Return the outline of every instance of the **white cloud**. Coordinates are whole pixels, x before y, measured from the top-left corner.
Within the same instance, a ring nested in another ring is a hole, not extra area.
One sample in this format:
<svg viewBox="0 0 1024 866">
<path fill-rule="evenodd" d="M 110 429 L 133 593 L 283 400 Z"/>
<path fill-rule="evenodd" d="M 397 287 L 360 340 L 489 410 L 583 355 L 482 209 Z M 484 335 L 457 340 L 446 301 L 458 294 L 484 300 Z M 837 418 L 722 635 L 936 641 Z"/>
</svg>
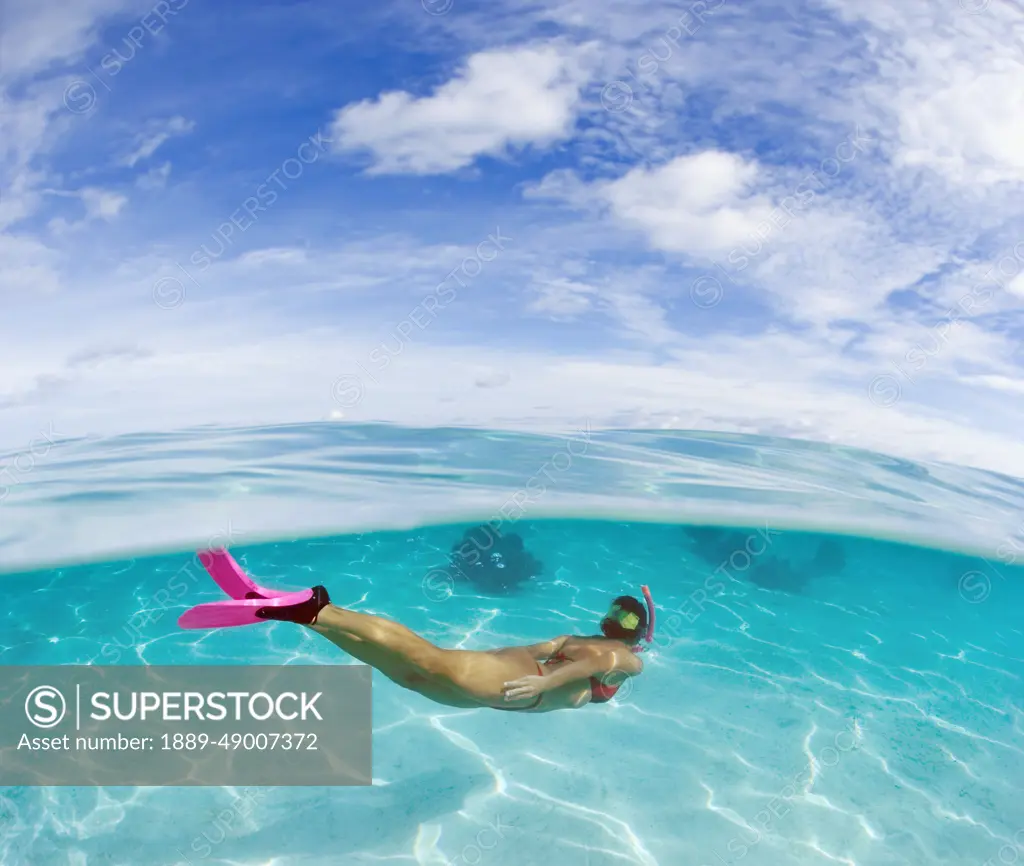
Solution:
<svg viewBox="0 0 1024 866">
<path fill-rule="evenodd" d="M 5 4 L 3 26 L 0 30 L 0 54 L 3 58 L 4 73 L 12 80 L 44 70 L 51 65 L 72 62 L 81 57 L 84 52 L 96 39 L 98 27 L 103 19 L 132 10 L 144 11 L 151 4 L 146 0 L 32 0 L 32 2 Z"/>
<path fill-rule="evenodd" d="M 861 84 L 859 97 L 853 104 L 871 113 L 892 129 L 891 148 L 896 165 L 925 168 L 939 173 L 948 182 L 958 186 L 985 185 L 1024 180 L 1024 10 L 1018 4 L 991 2 L 934 3 L 929 0 L 905 0 L 897 5 L 880 0 L 830 0 L 831 5 L 848 20 L 870 24 L 875 74 Z"/>
<path fill-rule="evenodd" d="M 549 315 L 554 318 L 572 318 L 591 309 L 595 292 L 593 287 L 580 282 L 562 278 L 538 283 L 534 286 L 535 295 L 526 308 L 531 312 Z"/>
<path fill-rule="evenodd" d="M 39 165 L 67 128 L 68 117 L 59 114 L 61 90 L 58 85 L 50 83 L 31 87 L 17 99 L 1 89 L 0 96 L 4 103 L 4 110 L 0 112 L 0 184 L 3 188 L 3 194 L 0 198 L 0 231 L 35 212 L 40 202 L 39 188 L 48 179 L 47 172 Z"/>
<path fill-rule="evenodd" d="M 1007 283 L 1006 290 L 1014 295 L 1024 298 L 1024 268 L 1018 275 Z"/>
<path fill-rule="evenodd" d="M 85 214 L 83 219 L 71 221 L 61 216 L 55 217 L 48 222 L 48 227 L 53 235 L 58 236 L 65 235 L 70 232 L 80 231 L 88 226 L 92 220 L 111 221 L 118 216 L 128 201 L 127 197 L 114 191 L 93 187 L 86 187 L 76 191 L 47 190 L 48 194 L 59 197 L 79 198 L 84 208 Z"/>
<path fill-rule="evenodd" d="M 717 149 L 676 157 L 660 165 L 634 167 L 615 180 L 585 182 L 568 170 L 555 171 L 527 190 L 530 198 L 561 200 L 592 218 L 603 208 L 613 224 L 640 231 L 650 249 L 689 262 L 734 291 L 731 284 L 754 284 L 777 310 L 798 321 L 822 326 L 837 319 L 875 319 L 889 294 L 917 281 L 943 261 L 945 252 L 927 245 L 893 240 L 891 223 L 872 200 L 843 194 L 842 184 L 819 170 L 766 169 L 738 155 Z M 847 164 L 831 161 L 850 177 L 857 158 L 864 158 L 847 137 L 826 153 L 841 152 Z M 626 251 L 633 241 L 620 238 L 617 245 Z M 676 294 L 684 294 L 694 277 Z"/>
<path fill-rule="evenodd" d="M 677 343 L 681 335 L 667 323 L 667 312 L 657 302 L 634 290 L 613 290 L 605 293 L 605 303 L 612 310 L 619 325 L 625 334 L 640 338 L 645 346 L 659 346 Z"/>
<path fill-rule="evenodd" d="M 466 167 L 481 155 L 502 156 L 512 149 L 529 145 L 546 146 L 570 135 L 578 111 L 580 89 L 587 77 L 586 51 L 555 43 L 483 52 L 471 56 L 462 71 L 428 97 L 416 97 L 406 92 L 390 92 L 340 109 L 332 127 L 342 149 L 371 151 L 374 159 L 370 174 L 402 173 L 421 174 L 443 173 Z"/>
<path fill-rule="evenodd" d="M 166 185 L 171 172 L 172 166 L 170 162 L 166 162 L 161 165 L 153 168 L 141 175 L 136 180 L 136 185 L 139 189 L 150 190 L 163 189 Z"/>
<path fill-rule="evenodd" d="M 556 169 L 546 175 L 538 181 L 524 185 L 523 192 L 524 198 L 528 199 L 563 201 L 579 208 L 584 208 L 593 203 L 594 197 L 589 186 L 571 169 Z"/>
<path fill-rule="evenodd" d="M 600 187 L 599 195 L 607 201 L 617 218 L 646 232 L 655 248 L 669 251 L 704 254 L 727 250 L 742 240 L 770 215 L 773 206 L 764 198 L 752 193 L 758 174 L 758 166 L 734 154 L 713 150 L 676 158 L 666 164 L 651 169 L 640 167 L 630 170 L 625 176 Z"/>
<path fill-rule="evenodd" d="M 112 346 L 101 348 L 90 348 L 75 353 L 68 357 L 66 363 L 69 368 L 84 367 L 93 367 L 110 362 L 139 360 L 150 357 L 153 353 L 136 345 L 130 346 Z"/>
<path fill-rule="evenodd" d="M 261 266 L 270 264 L 285 265 L 292 265 L 305 263 L 308 259 L 306 250 L 299 248 L 267 248 L 248 251 L 237 258 L 238 265 L 257 268 Z"/>
<path fill-rule="evenodd" d="M 69 65 L 78 63 L 98 37 L 101 24 L 111 17 L 135 9 L 144 11 L 146 4 L 141 0 L 38 0 L 30 3 L 5 4 L 3 25 L 0 29 L 0 55 L 3 59 L 3 75 L 0 79 L 0 98 L 5 108 L 0 114 L 0 185 L 5 190 L 0 206 L 0 230 L 33 213 L 40 201 L 35 188 L 49 180 L 47 169 L 40 164 L 71 127 L 75 118 L 65 105 L 66 87 L 78 77 L 85 75 L 85 69 L 68 72 Z"/>
<path fill-rule="evenodd" d="M 124 195 L 108 190 L 90 187 L 79 191 L 83 203 L 88 217 L 97 219 L 110 220 L 118 215 L 128 200 Z"/>
<path fill-rule="evenodd" d="M 984 376 L 966 377 L 963 379 L 964 383 L 970 385 L 976 385 L 1001 391 L 1014 394 L 1024 394 L 1024 379 L 1012 379 L 1004 376 L 992 375 L 982 375 Z"/>
<path fill-rule="evenodd" d="M 5 4 L 0 35 L 0 56 L 4 60 L 0 84 L 0 163 L 0 294 L 30 298 L 49 295 L 61 288 L 60 255 L 25 229 L 14 231 L 11 227 L 36 215 L 45 198 L 42 190 L 54 180 L 47 159 L 75 120 L 63 102 L 69 64 L 79 62 L 96 37 L 104 19 L 143 5 L 134 0 L 39 0 L 31 3 Z M 122 196 L 97 190 L 83 192 L 82 200 L 90 214 L 102 218 L 114 217 L 124 203 Z M 58 231 L 71 227 L 60 219 L 49 224 Z M 16 319 L 11 310 L 8 321 Z"/>
<path fill-rule="evenodd" d="M 952 82 L 938 90 L 917 94 L 917 98 L 907 101 L 900 116 L 901 147 L 897 157 L 908 165 L 926 166 L 940 172 L 954 182 L 987 184 L 1024 180 L 1024 63 L 980 75 L 973 66 L 961 66 L 951 74 Z"/>
<path fill-rule="evenodd" d="M 474 383 L 477 388 L 500 388 L 508 384 L 511 380 L 511 374 L 506 370 L 485 369 L 480 371 L 475 380 Z"/>
<path fill-rule="evenodd" d="M 167 141 L 173 137 L 187 134 L 194 130 L 196 124 L 179 115 L 165 120 L 155 121 L 148 124 L 145 131 L 136 136 L 134 149 L 120 161 L 122 165 L 133 167 L 139 162 L 149 158 Z"/>
<path fill-rule="evenodd" d="M 55 292 L 61 285 L 56 254 L 38 240 L 26 236 L 0 232 L 0 294 L 8 299 L 29 297 L 39 294 L 49 294 Z"/>
</svg>

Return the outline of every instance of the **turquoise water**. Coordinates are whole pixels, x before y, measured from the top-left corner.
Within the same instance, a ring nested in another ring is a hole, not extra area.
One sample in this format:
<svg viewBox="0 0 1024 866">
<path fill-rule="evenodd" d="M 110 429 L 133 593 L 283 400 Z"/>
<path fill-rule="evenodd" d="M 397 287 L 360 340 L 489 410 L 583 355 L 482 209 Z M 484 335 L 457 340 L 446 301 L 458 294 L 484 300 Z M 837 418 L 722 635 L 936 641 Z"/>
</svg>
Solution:
<svg viewBox="0 0 1024 866">
<path fill-rule="evenodd" d="M 1 501 L 5 602 L 0 621 L 0 661 L 5 664 L 346 664 L 350 660 L 317 635 L 284 622 L 211 632 L 181 632 L 174 622 L 186 606 L 222 597 L 191 554 L 211 541 L 226 542 L 252 575 L 280 589 L 325 582 L 337 604 L 395 618 L 442 646 L 480 649 L 592 630 L 611 597 L 649 585 L 659 606 L 659 634 L 643 675 L 606 705 L 540 716 L 446 709 L 375 676 L 373 788 L 3 788 L 0 863 L 7 864 L 205 864 L 248 866 L 366 863 L 497 864 L 930 864 L 1012 863 L 1024 855 L 1024 680 L 1020 527 L 1024 484 L 1011 478 L 951 466 L 924 466 L 848 449 L 781 440 L 708 434 L 574 431 L 558 436 L 321 425 L 256 430 L 196 430 L 173 435 L 61 442 L 27 462 Z M 543 566 L 540 575 L 503 594 L 437 578 L 464 529 L 488 520 L 517 535 Z"/>
</svg>

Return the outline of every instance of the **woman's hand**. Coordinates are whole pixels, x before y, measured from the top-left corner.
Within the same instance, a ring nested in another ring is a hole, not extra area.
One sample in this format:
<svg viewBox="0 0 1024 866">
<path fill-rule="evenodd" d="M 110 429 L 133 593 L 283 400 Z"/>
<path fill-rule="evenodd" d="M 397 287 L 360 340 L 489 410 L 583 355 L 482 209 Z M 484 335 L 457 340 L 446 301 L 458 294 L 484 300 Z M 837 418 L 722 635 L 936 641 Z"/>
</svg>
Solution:
<svg viewBox="0 0 1024 866">
<path fill-rule="evenodd" d="M 504 683 L 503 688 L 505 700 L 516 700 L 536 697 L 544 692 L 545 677 L 537 675 L 530 675 Z"/>
</svg>

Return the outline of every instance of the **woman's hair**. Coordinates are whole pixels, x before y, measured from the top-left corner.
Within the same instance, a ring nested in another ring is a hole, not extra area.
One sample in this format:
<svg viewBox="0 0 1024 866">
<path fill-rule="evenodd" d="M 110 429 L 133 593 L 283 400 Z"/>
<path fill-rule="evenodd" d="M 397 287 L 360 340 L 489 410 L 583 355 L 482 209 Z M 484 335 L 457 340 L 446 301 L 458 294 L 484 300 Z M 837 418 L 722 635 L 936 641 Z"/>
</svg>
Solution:
<svg viewBox="0 0 1024 866">
<path fill-rule="evenodd" d="M 606 618 L 602 618 L 601 629 L 605 637 L 622 640 L 632 645 L 640 642 L 641 638 L 645 635 L 648 622 L 648 615 L 646 607 L 641 601 L 631 596 L 620 596 L 613 600 L 612 605 L 616 605 L 625 613 L 634 613 L 638 618 L 638 622 L 634 629 L 625 629 L 620 622 Z"/>
</svg>

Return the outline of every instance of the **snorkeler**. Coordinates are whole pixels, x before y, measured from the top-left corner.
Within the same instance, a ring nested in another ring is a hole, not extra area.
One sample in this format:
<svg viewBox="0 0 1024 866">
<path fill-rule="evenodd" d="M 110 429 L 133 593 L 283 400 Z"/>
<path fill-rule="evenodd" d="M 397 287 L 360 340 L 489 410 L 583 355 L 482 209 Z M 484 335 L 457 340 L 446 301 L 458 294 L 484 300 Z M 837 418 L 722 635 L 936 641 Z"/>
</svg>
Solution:
<svg viewBox="0 0 1024 866">
<path fill-rule="evenodd" d="M 225 550 L 200 552 L 200 561 L 231 600 L 197 605 L 178 618 L 181 628 L 215 628 L 275 620 L 292 622 L 309 627 L 358 660 L 373 667 L 391 681 L 443 705 L 464 708 L 484 707 L 531 712 L 546 712 L 608 702 L 625 680 L 641 673 L 644 667 L 637 655 L 642 640 L 652 641 L 654 605 L 645 586 L 644 594 L 648 607 L 632 596 L 617 597 L 600 623 L 602 635 L 590 637 L 564 636 L 537 644 L 484 651 L 450 650 L 436 646 L 404 626 L 386 618 L 355 612 L 332 604 L 323 585 L 296 593 L 277 592 L 256 585 Z"/>
</svg>

